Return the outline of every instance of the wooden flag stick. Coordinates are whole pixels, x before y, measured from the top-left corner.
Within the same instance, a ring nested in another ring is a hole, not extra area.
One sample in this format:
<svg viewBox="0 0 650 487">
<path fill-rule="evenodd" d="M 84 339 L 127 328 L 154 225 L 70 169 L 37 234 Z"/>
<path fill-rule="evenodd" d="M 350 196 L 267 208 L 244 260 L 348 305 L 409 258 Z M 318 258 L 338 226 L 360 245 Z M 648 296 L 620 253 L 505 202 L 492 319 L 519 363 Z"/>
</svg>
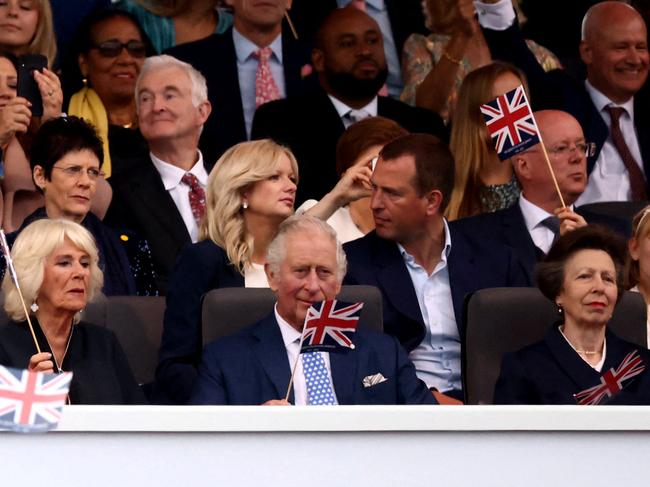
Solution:
<svg viewBox="0 0 650 487">
<path fill-rule="evenodd" d="M 289 15 L 288 11 L 285 10 L 285 12 L 284 16 L 290 28 L 295 39 L 296 40 L 300 39 L 299 38 L 296 30 Z"/>
<path fill-rule="evenodd" d="M 40 355 L 41 350 L 36 337 L 33 326 L 20 287 L 9 249 L 4 230 L 0 229 L 0 246 L 2 247 L 2 251 L 5 257 L 6 271 L 10 273 L 10 276 L 15 286 L 19 296 L 23 310 L 25 314 L 29 329 L 37 351 Z"/>
<path fill-rule="evenodd" d="M 540 142 L 544 156 L 550 172 L 554 185 L 561 203 L 562 208 L 567 208 L 562 195 L 553 169 L 544 143 L 541 137 L 541 133 L 538 128 L 539 138 L 540 136 Z"/>
</svg>

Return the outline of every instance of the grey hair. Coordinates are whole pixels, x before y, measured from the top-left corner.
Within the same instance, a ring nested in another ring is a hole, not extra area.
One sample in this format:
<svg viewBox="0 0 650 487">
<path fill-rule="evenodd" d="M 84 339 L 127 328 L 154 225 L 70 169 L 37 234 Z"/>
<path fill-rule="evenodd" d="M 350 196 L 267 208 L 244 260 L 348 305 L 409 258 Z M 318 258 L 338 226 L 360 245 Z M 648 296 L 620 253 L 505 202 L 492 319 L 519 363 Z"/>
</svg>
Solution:
<svg viewBox="0 0 650 487">
<path fill-rule="evenodd" d="M 139 96 L 140 82 L 147 74 L 171 67 L 177 67 L 184 71 L 189 77 L 191 84 L 192 104 L 197 107 L 208 99 L 208 92 L 206 79 L 201 73 L 191 65 L 172 56 L 168 55 L 149 56 L 145 61 L 141 69 L 140 74 L 136 82 L 135 90 L 136 96 L 136 108 L 139 108 Z"/>
<path fill-rule="evenodd" d="M 267 252 L 267 262 L 271 271 L 277 274 L 282 263 L 286 257 L 287 249 L 286 240 L 287 236 L 297 234 L 302 232 L 315 231 L 323 234 L 333 242 L 336 248 L 337 270 L 337 276 L 339 283 L 342 282 L 347 270 L 347 259 L 341 243 L 337 238 L 336 232 L 331 226 L 321 219 L 305 214 L 294 215 L 286 219 L 280 226 L 277 234 L 269 246 Z"/>
</svg>

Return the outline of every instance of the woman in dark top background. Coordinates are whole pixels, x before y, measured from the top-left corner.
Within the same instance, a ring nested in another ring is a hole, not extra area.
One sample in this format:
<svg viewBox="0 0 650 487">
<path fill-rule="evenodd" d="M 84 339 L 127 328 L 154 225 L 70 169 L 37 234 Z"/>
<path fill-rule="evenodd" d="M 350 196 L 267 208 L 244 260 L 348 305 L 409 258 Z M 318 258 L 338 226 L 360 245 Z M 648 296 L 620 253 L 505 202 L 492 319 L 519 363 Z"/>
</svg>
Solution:
<svg viewBox="0 0 650 487">
<path fill-rule="evenodd" d="M 146 402 L 134 378 L 125 355 L 114 334 L 107 329 L 79 321 L 79 314 L 102 287 L 103 275 L 98 266 L 98 252 L 91 234 L 81 226 L 69 220 L 57 219 L 43 219 L 30 224 L 17 238 L 12 249 L 12 258 L 41 353 L 39 353 L 27 323 L 25 313 L 16 287 L 7 272 L 2 284 L 5 299 L 4 308 L 11 321 L 0 328 L 0 365 L 53 373 L 67 371 L 74 372 L 68 400 L 74 404 L 136 404 Z"/>
<path fill-rule="evenodd" d="M 560 313 L 560 321 L 551 328 L 543 340 L 504 357 L 494 396 L 494 404 L 602 404 L 617 405 L 650 404 L 650 351 L 619 338 L 606 327 L 615 306 L 623 291 L 622 282 L 623 267 L 626 256 L 625 244 L 619 237 L 602 228 L 594 226 L 586 226 L 568 233 L 557 241 L 539 266 L 537 275 L 538 285 L 544 295 L 555 302 Z"/>
</svg>

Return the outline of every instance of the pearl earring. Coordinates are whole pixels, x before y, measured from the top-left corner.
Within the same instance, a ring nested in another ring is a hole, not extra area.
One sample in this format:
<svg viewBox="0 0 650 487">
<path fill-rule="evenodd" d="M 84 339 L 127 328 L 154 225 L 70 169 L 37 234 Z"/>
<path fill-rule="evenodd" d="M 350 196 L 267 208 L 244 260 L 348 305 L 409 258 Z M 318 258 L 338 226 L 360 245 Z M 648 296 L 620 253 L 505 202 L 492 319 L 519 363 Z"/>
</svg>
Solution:
<svg viewBox="0 0 650 487">
<path fill-rule="evenodd" d="M 246 201 L 245 200 L 242 204 L 242 208 L 245 210 L 248 209 L 248 202 Z"/>
</svg>

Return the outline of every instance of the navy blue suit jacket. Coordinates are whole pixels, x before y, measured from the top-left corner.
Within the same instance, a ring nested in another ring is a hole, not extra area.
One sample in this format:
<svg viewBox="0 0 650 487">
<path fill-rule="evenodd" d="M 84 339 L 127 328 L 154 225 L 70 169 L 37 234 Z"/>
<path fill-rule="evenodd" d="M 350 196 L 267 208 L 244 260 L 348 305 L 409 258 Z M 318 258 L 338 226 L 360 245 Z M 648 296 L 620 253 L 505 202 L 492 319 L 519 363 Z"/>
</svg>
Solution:
<svg viewBox="0 0 650 487">
<path fill-rule="evenodd" d="M 205 124 L 199 146 L 208 165 L 212 167 L 225 150 L 238 143 L 247 140 L 234 42 L 231 28 L 222 34 L 216 34 L 201 40 L 176 46 L 164 52 L 189 63 L 205 76 L 208 89 L 208 98 L 212 105 L 212 112 Z M 313 86 L 316 82 L 314 77 L 302 78 L 301 71 L 303 66 L 310 64 L 311 60 L 310 50 L 304 45 L 294 40 L 291 36 L 283 35 L 282 42 L 286 95 L 291 96 L 302 93 L 306 87 Z"/>
<path fill-rule="evenodd" d="M 495 240 L 510 247 L 524 267 L 530 281 L 534 282 L 535 278 L 534 274 L 536 264 L 545 254 L 536 247 L 529 233 L 519 204 L 515 203 L 511 207 L 491 213 L 487 213 L 457 220 L 454 224 L 479 238 Z M 625 221 L 576 208 L 576 213 L 580 214 L 588 223 L 605 225 L 622 236 L 628 238 L 630 233 L 629 224 Z"/>
<path fill-rule="evenodd" d="M 184 404 L 188 399 L 195 380 L 203 346 L 201 312 L 203 295 L 212 289 L 228 287 L 244 287 L 244 278 L 230 262 L 224 250 L 210 240 L 205 240 L 185 247 L 181 252 L 172 272 L 167 300 L 158 366 L 156 371 L 155 397 L 157 402 L 165 403 Z"/>
<path fill-rule="evenodd" d="M 542 341 L 528 346 L 517 352 L 505 355 L 502 362 L 501 372 L 495 387 L 494 404 L 576 404 L 573 394 L 599 384 L 601 375 L 585 362 L 580 357 L 569 345 L 556 325 L 551 328 Z M 618 338 L 613 332 L 606 331 L 606 358 L 602 369 L 603 373 L 611 368 L 616 369 L 630 351 L 637 350 L 647 368 L 618 394 L 602 403 L 610 405 L 650 405 L 650 351 Z"/>
<path fill-rule="evenodd" d="M 535 110 L 546 109 L 556 109 L 566 111 L 575 117 L 582 127 L 586 140 L 595 143 L 596 151 L 588 160 L 588 175 L 592 171 L 609 133 L 606 123 L 592 101 L 582 81 L 578 81 L 572 78 L 563 70 L 555 70 L 546 74 L 528 48 L 519 28 L 516 24 L 503 31 L 484 31 L 493 58 L 509 62 L 517 66 L 525 72 L 531 92 L 531 101 Z M 636 96 L 634 100 L 634 121 L 645 175 L 650 175 L 650 112 L 645 105 L 643 96 Z M 650 177 L 646 176 L 646 190 L 650 195 Z"/>
<path fill-rule="evenodd" d="M 395 242 L 379 238 L 374 231 L 362 238 L 343 245 L 348 259 L 348 271 L 343 284 L 356 284 L 373 285 L 381 290 L 383 301 L 384 329 L 387 333 L 397 337 L 401 344 L 409 351 L 415 348 L 425 336 L 425 324 L 422 316 L 413 284 L 403 259 Z M 467 295 L 479 289 L 494 287 L 525 287 L 531 285 L 523 267 L 510 249 L 495 242 L 473 237 L 459 228 L 452 221 L 450 228 L 452 247 L 448 258 L 449 276 L 454 312 L 461 340 L 465 334 L 462 328 L 464 299 Z"/>
<path fill-rule="evenodd" d="M 234 335 L 217 340 L 205 348 L 198 378 L 191 397 L 191 404 L 246 405 L 259 405 L 269 400 L 285 398 L 291 371 L 282 335 L 273 313 L 262 320 Z M 403 349 L 393 337 L 358 329 L 353 339 L 356 348 L 337 353 L 330 353 L 330 364 L 333 384 L 339 404 L 343 405 L 392 404 L 436 404 L 434 398 L 423 382 L 416 377 L 414 368 Z M 363 378 L 379 372 L 388 380 L 367 388 L 362 385 Z M 289 399 L 293 403 L 293 393 Z"/>
<path fill-rule="evenodd" d="M 295 202 L 299 205 L 307 199 L 319 200 L 335 186 L 338 181 L 335 164 L 336 158 L 336 145 L 345 128 L 342 120 L 325 91 L 319 88 L 304 96 L 292 97 L 268 103 L 258 108 L 255 115 L 252 131 L 252 138 L 257 139 L 269 137 L 290 148 L 298 160 L 300 181 Z M 439 115 L 428 110 L 410 106 L 400 101 L 380 96 L 378 100 L 378 115 L 393 120 L 410 132 L 427 133 L 432 134 L 446 141 L 447 131 Z"/>
</svg>

